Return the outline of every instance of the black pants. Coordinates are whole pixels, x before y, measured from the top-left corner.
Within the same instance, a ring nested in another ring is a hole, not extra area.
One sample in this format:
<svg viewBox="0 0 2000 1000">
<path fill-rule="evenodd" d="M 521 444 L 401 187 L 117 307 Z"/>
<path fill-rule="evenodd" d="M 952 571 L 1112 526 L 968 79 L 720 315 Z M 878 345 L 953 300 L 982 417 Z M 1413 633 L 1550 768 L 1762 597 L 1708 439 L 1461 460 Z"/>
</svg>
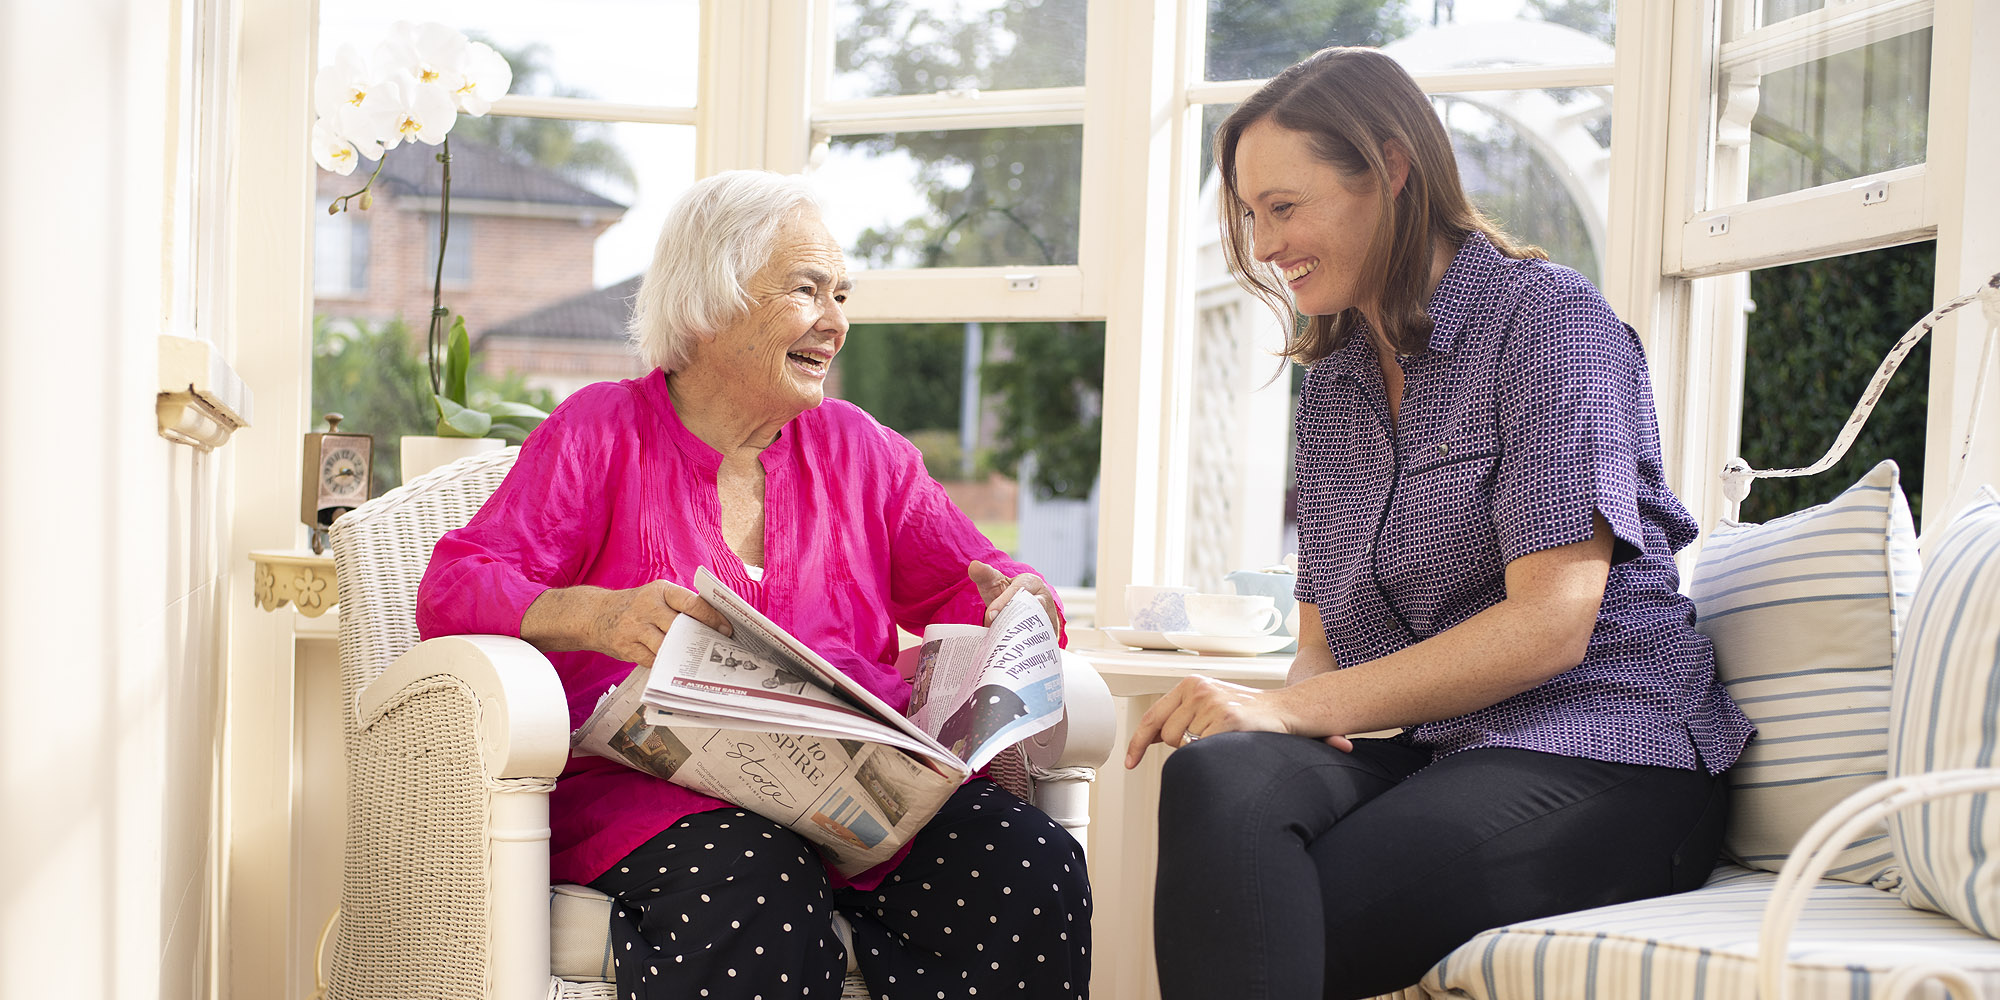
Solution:
<svg viewBox="0 0 2000 1000">
<path fill-rule="evenodd" d="M 816 853 L 804 839 L 757 815 L 731 808 L 689 816 L 628 855 L 591 885 L 617 898 L 611 926 L 619 995 L 638 999 L 839 997 L 847 956 L 831 927 L 831 906 L 840 909 L 852 926 L 857 961 L 874 997 L 1087 997 L 1091 903 L 1082 852 L 1072 837 L 1043 813 L 981 778 L 961 787 L 916 838 L 907 859 L 875 890 L 832 889 Z"/>
<path fill-rule="evenodd" d="M 1465 750 L 1429 764 L 1429 753 L 1384 740 L 1359 740 L 1351 755 L 1302 736 L 1225 732 L 1174 751 L 1165 763 L 1160 811 L 1160 847 L 1154 919 L 1156 956 L 1164 998 L 1361 998 L 1413 985 L 1439 958 L 1480 931 L 1505 923 L 1693 889 L 1706 881 L 1720 844 L 1726 810 L 1726 781 L 1699 771 L 1610 763 L 1514 749 Z"/>
</svg>

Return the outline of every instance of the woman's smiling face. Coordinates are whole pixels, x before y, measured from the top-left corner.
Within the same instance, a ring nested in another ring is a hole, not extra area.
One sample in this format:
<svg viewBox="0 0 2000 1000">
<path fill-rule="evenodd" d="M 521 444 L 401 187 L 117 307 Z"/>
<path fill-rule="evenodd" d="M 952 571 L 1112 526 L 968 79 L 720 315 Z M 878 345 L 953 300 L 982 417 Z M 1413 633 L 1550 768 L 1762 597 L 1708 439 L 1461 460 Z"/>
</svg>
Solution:
<svg viewBox="0 0 2000 1000">
<path fill-rule="evenodd" d="M 757 416 L 783 420 L 820 404 L 824 397 L 824 381 L 849 329 L 842 307 L 851 286 L 843 254 L 816 211 L 806 209 L 793 214 L 778 230 L 770 258 L 747 285 L 753 303 L 748 311 L 713 337 L 697 344 L 689 369 L 708 368 L 732 389 L 732 402 Z"/>
<path fill-rule="evenodd" d="M 1276 265 L 1299 313 L 1311 316 L 1336 314 L 1350 308 L 1370 308 L 1355 286 L 1383 214 L 1374 183 L 1365 175 L 1349 178 L 1312 152 L 1310 135 L 1282 127 L 1267 117 L 1244 128 L 1235 151 L 1235 191 L 1252 218 L 1252 251 L 1257 260 Z"/>
</svg>

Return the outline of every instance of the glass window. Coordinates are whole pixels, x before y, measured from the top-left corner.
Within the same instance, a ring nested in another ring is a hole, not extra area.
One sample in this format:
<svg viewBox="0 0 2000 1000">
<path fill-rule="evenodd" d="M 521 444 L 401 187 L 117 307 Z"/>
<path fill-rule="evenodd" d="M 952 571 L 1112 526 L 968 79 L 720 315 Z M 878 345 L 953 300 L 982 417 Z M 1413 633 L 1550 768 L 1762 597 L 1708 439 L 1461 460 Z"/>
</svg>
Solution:
<svg viewBox="0 0 2000 1000">
<path fill-rule="evenodd" d="M 1438 96 L 1433 102 L 1451 137 L 1466 193 L 1477 206 L 1509 234 L 1546 250 L 1552 260 L 1577 270 L 1596 283 L 1602 273 L 1608 198 L 1611 93 L 1594 88 L 1492 92 Z"/>
<path fill-rule="evenodd" d="M 1879 363 L 1913 320 L 1929 312 L 1934 284 L 1935 242 L 1924 242 L 1751 272 L 1745 348 L 1743 420 L 1739 453 L 1756 469 L 1802 467 L 1817 461 L 1836 438 Z M 1924 340 L 1905 358 L 1846 457 L 1831 469 L 1811 477 L 1758 480 L 1742 507 L 1742 521 L 1759 522 L 1826 501 L 1882 459 L 1895 459 L 1914 514 L 1921 518 L 1931 340 Z"/>
<path fill-rule="evenodd" d="M 528 2 L 473 2 L 469 0 L 347 0 L 320 5 L 320 65 L 331 63 L 342 44 L 355 44 L 365 58 L 398 20 L 444 23 L 493 46 L 507 58 L 515 75 L 509 94 L 592 98 L 629 103 L 684 106 L 695 104 L 698 78 L 699 0 L 569 0 L 559 5 Z"/>
<path fill-rule="evenodd" d="M 970 323 L 857 325 L 851 329 L 830 380 L 831 394 L 855 403 L 912 441 L 923 452 L 928 470 L 997 546 L 1030 565 L 1058 588 L 1094 585 L 1103 372 L 1102 322 Z"/>
<path fill-rule="evenodd" d="M 827 205 L 829 228 L 847 249 L 853 267 L 866 268 L 1076 264 L 1082 139 L 1080 126 L 1042 127 L 887 133 L 835 137 L 813 177 Z"/>
<path fill-rule="evenodd" d="M 316 296 L 337 297 L 365 295 L 367 291 L 369 256 L 369 226 L 366 217 L 356 212 L 327 213 L 332 199 L 322 197 L 315 201 L 314 242 L 314 291 Z"/>
<path fill-rule="evenodd" d="M 1931 30 L 1925 29 L 1764 75 L 1750 129 L 1748 198 L 1762 198 L 1924 162 L 1927 149 Z"/>
<path fill-rule="evenodd" d="M 1494 3 L 1477 0 L 1386 0 L 1374 3 L 1357 3 L 1338 0 L 1207 0 L 1206 80 L 1266 79 L 1323 47 L 1339 45 L 1382 47 L 1429 29 L 1515 22 L 1544 22 L 1560 25 L 1607 44 L 1614 39 L 1615 6 L 1612 0 L 1528 0 L 1524 3 Z M 1516 47 L 1499 61 L 1485 60 L 1483 65 L 1530 64 L 1548 59 L 1546 53 Z"/>
<path fill-rule="evenodd" d="M 694 179 L 694 128 L 690 126 L 460 114 L 449 135 L 452 181 L 442 305 L 465 320 L 473 341 L 473 402 L 512 399 L 547 408 L 584 384 L 641 374 L 624 336 L 630 302 L 668 207 Z M 382 443 L 378 491 L 398 483 L 393 442 L 402 435 L 432 433 L 436 422 L 423 346 L 432 300 L 442 182 L 439 147 L 414 144 L 389 151 L 371 189 L 371 206 L 326 216 L 324 205 L 363 188 L 376 164 L 364 160 L 352 175 L 317 174 L 313 412 L 341 411 L 349 428 L 374 434 Z M 562 24 L 533 4 L 383 3 L 364 1 L 323 7 L 322 50 L 328 57 L 343 40 L 372 50 L 396 19 L 433 19 L 480 36 L 508 54 L 516 75 L 511 93 L 602 97 L 630 101 L 692 101 L 696 59 L 695 2 L 615 3 L 603 0 L 563 7 Z M 684 73 L 687 87 L 676 96 L 670 83 Z M 630 80 L 607 73 L 632 70 Z"/>
<path fill-rule="evenodd" d="M 426 230 L 424 244 L 427 255 L 422 273 L 440 277 L 446 290 L 468 288 L 472 280 L 471 256 L 478 235 L 473 231 L 477 221 L 465 211 L 456 212 L 445 243 L 445 260 L 441 275 L 438 269 L 438 255 L 441 215 L 428 212 L 425 217 Z"/>
<path fill-rule="evenodd" d="M 828 97 L 835 100 L 932 93 L 953 90 L 992 90 L 1080 86 L 1084 82 L 1086 0 L 836 0 L 834 7 L 835 53 Z"/>
</svg>

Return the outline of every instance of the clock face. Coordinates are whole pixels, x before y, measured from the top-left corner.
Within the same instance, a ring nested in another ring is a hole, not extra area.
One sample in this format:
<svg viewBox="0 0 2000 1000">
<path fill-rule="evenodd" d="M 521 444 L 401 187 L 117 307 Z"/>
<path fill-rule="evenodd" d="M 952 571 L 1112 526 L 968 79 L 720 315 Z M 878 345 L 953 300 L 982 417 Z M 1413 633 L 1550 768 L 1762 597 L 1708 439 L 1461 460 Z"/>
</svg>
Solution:
<svg viewBox="0 0 2000 1000">
<path fill-rule="evenodd" d="M 341 506 L 357 506 L 369 496 L 370 464 L 368 450 L 346 442 L 326 441 L 323 446 L 319 472 L 320 507 Z"/>
</svg>

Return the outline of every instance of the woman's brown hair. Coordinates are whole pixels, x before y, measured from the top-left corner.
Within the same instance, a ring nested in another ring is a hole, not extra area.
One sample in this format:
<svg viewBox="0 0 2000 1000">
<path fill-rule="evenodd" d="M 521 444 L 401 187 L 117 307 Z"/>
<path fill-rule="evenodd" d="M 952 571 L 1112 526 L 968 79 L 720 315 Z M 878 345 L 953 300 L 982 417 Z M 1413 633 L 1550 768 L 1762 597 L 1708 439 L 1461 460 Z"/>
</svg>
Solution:
<svg viewBox="0 0 2000 1000">
<path fill-rule="evenodd" d="M 1266 119 L 1285 129 L 1305 134 L 1314 153 L 1348 179 L 1369 177 L 1382 203 L 1382 217 L 1355 287 L 1362 301 L 1374 300 L 1382 334 L 1399 353 L 1416 354 L 1427 349 L 1433 323 L 1427 312 L 1433 244 L 1440 238 L 1456 247 L 1470 232 L 1483 232 L 1507 256 L 1547 258 L 1540 248 L 1514 242 L 1474 207 L 1464 193 L 1454 154 L 1439 117 L 1409 74 L 1392 58 L 1372 49 L 1335 47 L 1322 50 L 1280 73 L 1240 105 L 1221 123 L 1214 140 L 1215 159 L 1223 174 L 1219 203 L 1224 255 L 1239 282 L 1274 310 L 1293 331 L 1281 356 L 1308 365 L 1344 347 L 1362 319 L 1359 308 L 1350 308 L 1336 315 L 1309 317 L 1302 330 L 1295 322 L 1293 304 L 1271 266 L 1255 260 L 1249 206 L 1237 195 L 1235 153 L 1246 128 Z M 1409 168 L 1401 191 L 1395 195 L 1385 151 L 1392 146 L 1407 153 Z"/>
</svg>

